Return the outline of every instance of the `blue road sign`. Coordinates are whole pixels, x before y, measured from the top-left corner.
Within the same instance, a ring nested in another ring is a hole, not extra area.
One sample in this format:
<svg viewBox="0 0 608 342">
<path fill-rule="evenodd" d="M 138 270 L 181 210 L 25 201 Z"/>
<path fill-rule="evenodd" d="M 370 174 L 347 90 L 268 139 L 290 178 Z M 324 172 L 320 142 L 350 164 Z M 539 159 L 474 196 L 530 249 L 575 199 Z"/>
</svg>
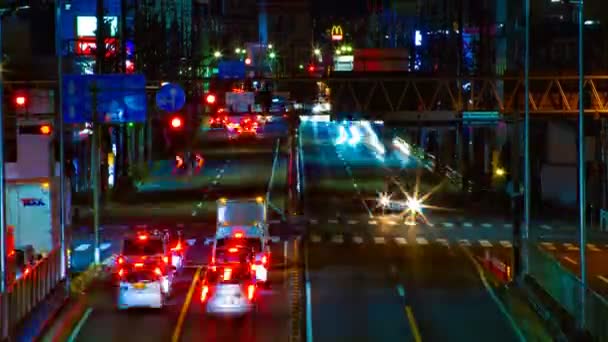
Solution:
<svg viewBox="0 0 608 342">
<path fill-rule="evenodd" d="M 186 98 L 185 91 L 178 85 L 172 84 L 168 83 L 170 84 L 166 84 L 160 88 L 156 95 L 156 103 L 158 108 L 169 112 L 173 112 L 181 110 L 185 104 Z"/>
<path fill-rule="evenodd" d="M 145 90 L 146 82 L 144 75 L 109 74 L 105 75 L 63 75 L 63 108 L 64 122 L 69 124 L 91 122 L 93 118 L 93 104 L 97 102 L 98 121 L 110 123 L 145 122 L 147 111 L 147 99 Z"/>
<path fill-rule="evenodd" d="M 221 61 L 218 65 L 218 77 L 221 79 L 244 79 L 246 72 L 246 67 L 244 61 Z"/>
</svg>

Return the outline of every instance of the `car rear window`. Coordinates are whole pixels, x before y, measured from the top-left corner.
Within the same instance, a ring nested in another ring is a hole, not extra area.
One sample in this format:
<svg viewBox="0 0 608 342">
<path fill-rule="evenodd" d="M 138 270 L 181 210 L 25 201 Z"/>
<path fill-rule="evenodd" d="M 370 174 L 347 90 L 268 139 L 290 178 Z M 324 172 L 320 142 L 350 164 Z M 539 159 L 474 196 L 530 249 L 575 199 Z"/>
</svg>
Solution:
<svg viewBox="0 0 608 342">
<path fill-rule="evenodd" d="M 124 242 L 122 254 L 128 256 L 143 255 L 147 255 L 164 254 L 163 241 L 159 239 L 149 239 L 144 241 L 132 239 L 126 239 Z"/>
<path fill-rule="evenodd" d="M 250 279 L 250 275 L 248 267 L 244 266 L 236 265 L 233 267 L 218 267 L 214 270 L 208 270 L 205 277 L 207 283 L 212 284 L 237 284 L 241 283 Z"/>
<path fill-rule="evenodd" d="M 130 272 L 126 274 L 125 278 L 126 282 L 132 283 L 145 282 L 154 281 L 158 279 L 158 278 L 154 272 L 148 271 L 137 271 L 133 272 Z"/>
</svg>

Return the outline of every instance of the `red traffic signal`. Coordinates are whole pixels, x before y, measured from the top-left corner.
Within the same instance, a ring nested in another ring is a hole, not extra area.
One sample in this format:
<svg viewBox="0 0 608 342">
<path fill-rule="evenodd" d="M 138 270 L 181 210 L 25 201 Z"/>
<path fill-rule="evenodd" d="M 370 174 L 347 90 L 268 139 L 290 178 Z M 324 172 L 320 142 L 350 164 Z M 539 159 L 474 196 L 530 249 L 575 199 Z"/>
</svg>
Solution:
<svg viewBox="0 0 608 342">
<path fill-rule="evenodd" d="M 26 105 L 27 100 L 25 96 L 21 95 L 15 97 L 15 105 L 19 107 L 22 107 Z"/>
<path fill-rule="evenodd" d="M 313 65 L 311 65 L 308 67 L 308 71 L 312 73 L 313 72 L 315 71 L 315 66 Z"/>
<path fill-rule="evenodd" d="M 178 116 L 176 116 L 172 118 L 170 123 L 172 128 L 174 129 L 178 129 L 182 127 L 183 125 L 182 119 Z"/>
<path fill-rule="evenodd" d="M 216 96 L 213 94 L 208 94 L 206 97 L 206 102 L 209 104 L 214 104 L 216 101 Z"/>
</svg>

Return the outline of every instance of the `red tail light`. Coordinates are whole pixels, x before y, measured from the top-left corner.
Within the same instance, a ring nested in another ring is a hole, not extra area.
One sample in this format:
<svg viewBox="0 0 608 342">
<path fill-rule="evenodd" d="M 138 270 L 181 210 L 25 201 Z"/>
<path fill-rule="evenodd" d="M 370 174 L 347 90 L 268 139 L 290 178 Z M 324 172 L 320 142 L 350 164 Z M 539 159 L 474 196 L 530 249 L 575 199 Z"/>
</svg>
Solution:
<svg viewBox="0 0 608 342">
<path fill-rule="evenodd" d="M 120 269 L 118 273 L 119 277 L 123 277 L 125 274 L 126 273 L 124 269 Z"/>
<path fill-rule="evenodd" d="M 161 269 L 157 267 L 156 269 L 155 267 L 154 273 L 159 276 L 162 276 L 162 272 Z"/>
<path fill-rule="evenodd" d="M 182 247 L 181 242 L 178 242 L 175 247 L 174 247 L 170 250 L 175 251 L 181 251 L 182 249 Z"/>
<path fill-rule="evenodd" d="M 231 279 L 232 271 L 230 268 L 226 268 L 225 270 L 224 268 L 223 279 L 227 281 Z"/>
<path fill-rule="evenodd" d="M 268 259 L 266 255 L 265 254 L 262 258 L 262 264 L 265 265 L 267 264 Z"/>
<path fill-rule="evenodd" d="M 168 264 L 169 262 L 169 257 L 167 256 L 163 256 L 163 262 Z"/>
<path fill-rule="evenodd" d="M 208 286 L 204 285 L 202 288 L 201 293 L 201 302 L 207 301 L 206 300 L 208 296 L 209 290 Z"/>
<path fill-rule="evenodd" d="M 255 272 L 257 267 L 256 266 L 255 264 L 251 264 L 251 271 L 254 271 Z"/>
<path fill-rule="evenodd" d="M 248 300 L 253 300 L 255 293 L 255 286 L 253 285 L 249 285 L 247 289 L 247 292 Z"/>
<path fill-rule="evenodd" d="M 135 262 L 134 267 L 139 268 L 143 267 L 145 265 L 142 263 L 136 263 Z"/>
<path fill-rule="evenodd" d="M 229 251 L 231 253 L 235 253 L 239 250 L 236 248 L 230 248 Z"/>
<path fill-rule="evenodd" d="M 241 238 L 243 237 L 243 233 L 235 233 L 234 236 L 236 238 Z"/>
<path fill-rule="evenodd" d="M 119 258 L 118 256 L 117 263 L 120 265 L 124 264 L 125 260 L 124 257 L 120 256 Z"/>
<path fill-rule="evenodd" d="M 146 235 L 140 235 L 139 234 L 138 239 L 144 241 L 142 240 L 147 240 L 148 238 L 148 236 Z"/>
</svg>

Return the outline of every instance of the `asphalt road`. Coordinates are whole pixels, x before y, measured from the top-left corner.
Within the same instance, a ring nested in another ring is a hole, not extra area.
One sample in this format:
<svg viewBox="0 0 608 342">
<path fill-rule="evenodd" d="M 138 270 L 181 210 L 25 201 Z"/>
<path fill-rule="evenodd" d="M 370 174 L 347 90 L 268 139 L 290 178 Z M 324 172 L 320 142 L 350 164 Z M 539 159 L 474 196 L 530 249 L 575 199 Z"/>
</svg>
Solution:
<svg viewBox="0 0 608 342">
<path fill-rule="evenodd" d="M 240 320 L 208 319 L 201 311 L 199 286 L 195 281 L 197 271 L 205 273 L 205 266 L 209 261 L 210 247 L 207 243 L 214 233 L 214 218 L 215 200 L 220 197 L 248 197 L 263 196 L 266 190 L 271 171 L 276 136 L 269 136 L 262 141 L 252 142 L 230 142 L 217 139 L 201 142 L 198 147 L 204 152 L 207 160 L 202 170 L 193 176 L 198 184 L 189 189 L 167 190 L 164 183 L 175 171 L 169 166 L 157 169 L 155 176 L 162 183 L 159 187 L 149 186 L 137 195 L 147 202 L 158 203 L 159 198 L 164 198 L 163 202 L 180 201 L 176 197 L 187 197 L 192 210 L 197 212 L 198 221 L 177 225 L 181 215 L 174 213 L 173 224 L 159 224 L 152 214 L 140 213 L 140 221 L 151 227 L 163 227 L 182 230 L 190 245 L 187 251 L 186 262 L 188 266 L 176 281 L 174 293 L 167 307 L 161 311 L 147 310 L 118 311 L 115 306 L 117 289 L 110 281 L 97 284 L 85 294 L 90 313 L 77 333 L 77 341 L 163 341 L 172 340 L 195 341 L 201 340 L 212 341 L 222 339 L 233 341 L 287 341 L 292 329 L 290 299 L 297 287 L 287 286 L 288 268 L 294 261 L 294 242 L 285 226 L 273 219 L 270 229 L 274 239 L 272 246 L 272 259 L 276 267 L 269 274 L 272 284 L 270 290 L 261 290 L 258 294 L 259 305 L 257 315 Z M 131 222 L 104 225 L 101 235 L 103 251 L 102 258 L 109 258 L 119 252 L 120 238 L 132 230 Z M 92 260 L 93 252 L 90 226 L 74 231 L 74 243 L 72 247 L 72 264 L 86 265 Z M 137 212 L 143 209 L 136 207 L 129 209 Z"/>
<path fill-rule="evenodd" d="M 355 176 L 363 172 L 348 170 L 345 153 L 333 146 L 336 129 L 332 125 L 306 124 L 302 129 L 306 170 L 306 213 L 311 219 L 306 244 L 306 285 L 310 292 L 310 306 L 307 326 L 315 341 L 419 340 L 487 340 L 508 341 L 517 340 L 517 334 L 484 285 L 467 246 L 448 247 L 440 240 L 419 236 L 419 232 L 429 233 L 426 226 L 407 227 L 397 222 L 392 223 L 369 217 L 368 209 L 364 203 L 366 198 L 372 194 L 374 184 L 382 183 L 386 172 L 376 164 L 363 166 L 366 176 L 362 179 Z"/>
</svg>

